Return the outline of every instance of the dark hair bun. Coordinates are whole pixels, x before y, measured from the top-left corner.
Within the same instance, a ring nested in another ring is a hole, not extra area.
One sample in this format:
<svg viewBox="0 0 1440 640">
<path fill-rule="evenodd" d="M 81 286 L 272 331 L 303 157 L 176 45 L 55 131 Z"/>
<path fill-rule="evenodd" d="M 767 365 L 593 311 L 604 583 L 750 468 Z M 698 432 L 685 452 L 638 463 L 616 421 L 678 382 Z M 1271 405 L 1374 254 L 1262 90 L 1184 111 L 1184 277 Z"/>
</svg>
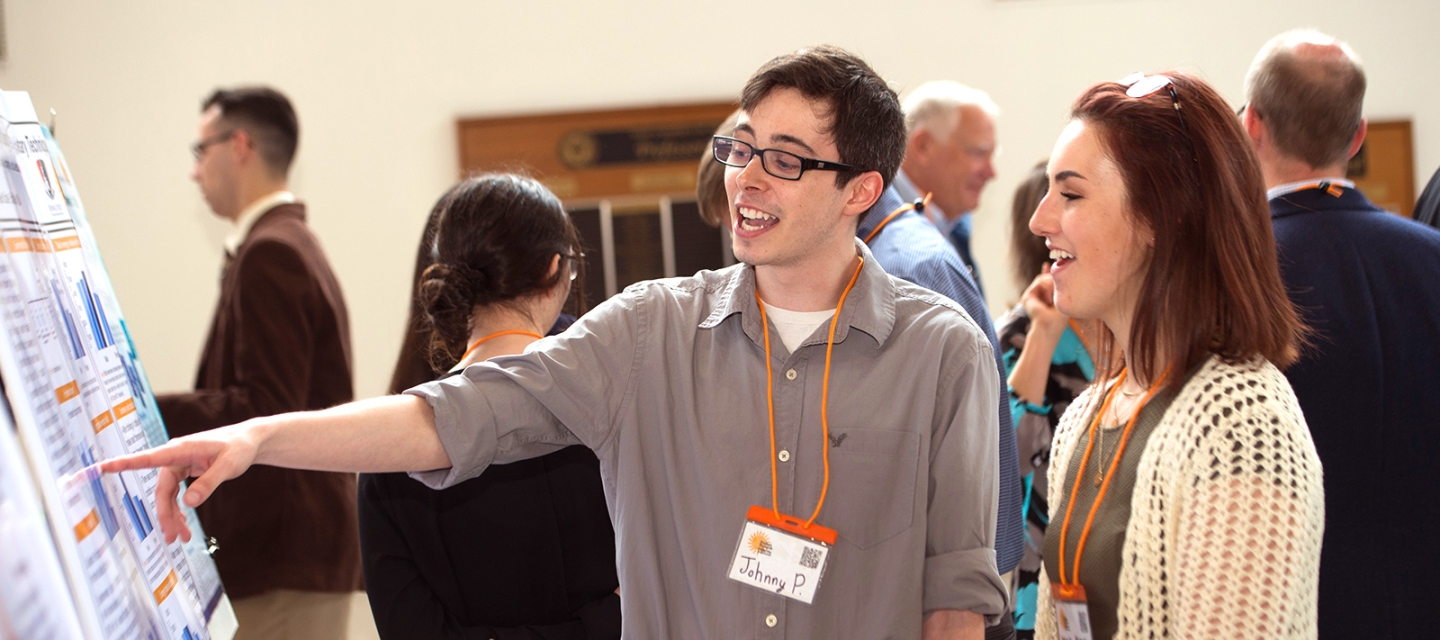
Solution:
<svg viewBox="0 0 1440 640">
<path fill-rule="evenodd" d="M 451 367 L 463 354 L 472 331 L 472 317 L 476 309 L 507 304 L 544 292 L 558 285 L 563 274 L 549 271 L 555 256 L 579 254 L 579 237 L 558 199 L 536 180 L 511 174 L 487 174 L 462 181 L 444 195 L 434 211 L 433 263 L 421 275 L 417 293 L 420 310 L 430 335 L 432 365 L 441 370 Z"/>
<path fill-rule="evenodd" d="M 483 273 L 463 266 L 458 267 L 441 263 L 429 266 L 422 275 L 418 291 L 419 300 L 425 326 L 429 327 L 433 337 L 432 343 L 437 368 L 449 368 L 440 366 L 439 362 L 457 362 L 463 352 L 454 352 L 455 347 L 468 342 L 470 317 L 476 305 L 473 301 L 476 289 L 483 290 L 486 279 Z"/>
</svg>

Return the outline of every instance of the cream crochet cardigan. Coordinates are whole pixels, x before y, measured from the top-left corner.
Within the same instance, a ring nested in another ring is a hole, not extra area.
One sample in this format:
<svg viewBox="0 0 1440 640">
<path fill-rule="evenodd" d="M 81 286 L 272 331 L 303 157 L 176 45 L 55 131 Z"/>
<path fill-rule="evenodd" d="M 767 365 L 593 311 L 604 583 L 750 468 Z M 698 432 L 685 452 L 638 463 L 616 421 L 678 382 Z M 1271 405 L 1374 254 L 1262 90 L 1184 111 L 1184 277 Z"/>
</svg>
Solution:
<svg viewBox="0 0 1440 640">
<path fill-rule="evenodd" d="M 1179 392 L 1148 440 L 1137 471 L 1120 571 L 1117 639 L 1173 638 L 1274 639 L 1315 638 L 1318 572 L 1324 517 L 1322 469 L 1307 426 L 1287 379 L 1263 358 L 1241 365 L 1226 364 L 1213 355 Z M 1072 403 L 1054 435 L 1053 460 L 1070 461 L 1080 433 L 1103 394 L 1093 386 Z M 1048 577 L 1041 571 L 1036 638 L 1054 639 L 1057 635 Z M 1064 494 L 1065 464 L 1052 464 L 1049 471 L 1051 521 L 1058 527 L 1056 508 Z"/>
</svg>

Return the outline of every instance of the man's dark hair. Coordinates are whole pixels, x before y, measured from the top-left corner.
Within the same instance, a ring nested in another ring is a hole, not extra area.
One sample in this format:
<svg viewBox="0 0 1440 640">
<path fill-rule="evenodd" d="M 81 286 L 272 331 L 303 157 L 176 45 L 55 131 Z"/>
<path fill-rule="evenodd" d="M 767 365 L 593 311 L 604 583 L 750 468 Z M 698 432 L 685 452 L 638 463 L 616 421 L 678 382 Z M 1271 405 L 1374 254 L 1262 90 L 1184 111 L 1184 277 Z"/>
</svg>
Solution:
<svg viewBox="0 0 1440 640">
<path fill-rule="evenodd" d="M 202 113 L 213 107 L 218 107 L 223 122 L 232 127 L 244 130 L 252 140 L 258 153 L 268 167 L 279 175 L 286 175 L 295 154 L 298 143 L 298 120 L 290 101 L 282 93 L 267 87 L 242 87 L 231 89 L 218 89 L 202 103 Z"/>
<path fill-rule="evenodd" d="M 1270 133 L 1278 149 L 1287 155 L 1302 160 L 1313 168 L 1332 166 L 1348 159 L 1350 145 L 1361 124 L 1366 77 L 1358 59 L 1349 48 L 1322 34 L 1305 31 L 1283 33 L 1267 43 L 1251 66 L 1246 79 L 1247 108 L 1254 110 Z M 1340 45 L 1345 55 L 1323 56 L 1303 56 L 1296 53 L 1296 43 L 1327 40 Z"/>
<path fill-rule="evenodd" d="M 835 141 L 840 162 L 858 167 L 861 171 L 838 172 L 836 179 L 837 186 L 844 186 L 864 171 L 878 171 L 887 187 L 898 170 L 905 154 L 907 139 L 904 114 L 895 92 L 860 58 L 840 48 L 829 46 L 816 46 L 777 57 L 763 66 L 749 79 L 742 92 L 741 109 L 750 112 L 776 89 L 794 88 L 808 99 L 828 104 L 830 121 L 827 131 Z"/>
</svg>

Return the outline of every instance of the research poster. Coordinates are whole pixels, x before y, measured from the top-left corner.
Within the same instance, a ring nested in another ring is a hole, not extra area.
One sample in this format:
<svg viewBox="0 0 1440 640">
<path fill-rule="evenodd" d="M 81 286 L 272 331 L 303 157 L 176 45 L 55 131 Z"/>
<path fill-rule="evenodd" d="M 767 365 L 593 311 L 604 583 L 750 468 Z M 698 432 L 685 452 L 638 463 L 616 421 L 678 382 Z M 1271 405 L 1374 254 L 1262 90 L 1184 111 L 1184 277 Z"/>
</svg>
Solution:
<svg viewBox="0 0 1440 640">
<path fill-rule="evenodd" d="M 67 165 L 54 138 L 36 119 L 27 94 L 3 91 L 0 95 L 0 165 L 5 179 L 0 184 L 0 372 L 19 444 L 33 481 L 36 500 L 47 515 L 52 544 L 72 600 L 71 618 L 85 638 L 184 640 L 228 639 L 235 630 L 234 618 L 192 511 L 192 542 L 166 544 L 157 526 L 153 497 L 157 474 L 152 470 L 102 476 L 94 466 L 99 461 L 164 443 L 166 434 Z"/>
<path fill-rule="evenodd" d="M 83 637 L 83 633 L 53 539 L 47 527 L 44 509 L 24 458 L 7 403 L 0 399 L 0 577 L 0 639 L 59 640 Z"/>
</svg>

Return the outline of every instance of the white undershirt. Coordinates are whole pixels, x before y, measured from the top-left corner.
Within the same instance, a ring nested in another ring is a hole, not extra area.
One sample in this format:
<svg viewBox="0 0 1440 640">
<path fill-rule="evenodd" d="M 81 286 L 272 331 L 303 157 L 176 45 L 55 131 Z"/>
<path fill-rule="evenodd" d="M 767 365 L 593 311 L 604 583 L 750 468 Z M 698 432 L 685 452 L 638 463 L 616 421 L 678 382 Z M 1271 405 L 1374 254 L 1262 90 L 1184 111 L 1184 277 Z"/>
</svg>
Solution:
<svg viewBox="0 0 1440 640">
<path fill-rule="evenodd" d="M 793 353 L 818 328 L 829 320 L 834 315 L 835 309 L 813 312 L 800 312 L 788 310 L 767 304 L 765 308 L 770 324 L 774 326 L 787 350 Z"/>
<path fill-rule="evenodd" d="M 271 209 L 282 204 L 290 204 L 298 201 L 292 192 L 285 190 L 280 190 L 266 195 L 256 200 L 243 209 L 235 219 L 231 231 L 226 237 L 224 243 L 227 254 L 234 256 L 256 222 L 260 217 Z"/>
</svg>

